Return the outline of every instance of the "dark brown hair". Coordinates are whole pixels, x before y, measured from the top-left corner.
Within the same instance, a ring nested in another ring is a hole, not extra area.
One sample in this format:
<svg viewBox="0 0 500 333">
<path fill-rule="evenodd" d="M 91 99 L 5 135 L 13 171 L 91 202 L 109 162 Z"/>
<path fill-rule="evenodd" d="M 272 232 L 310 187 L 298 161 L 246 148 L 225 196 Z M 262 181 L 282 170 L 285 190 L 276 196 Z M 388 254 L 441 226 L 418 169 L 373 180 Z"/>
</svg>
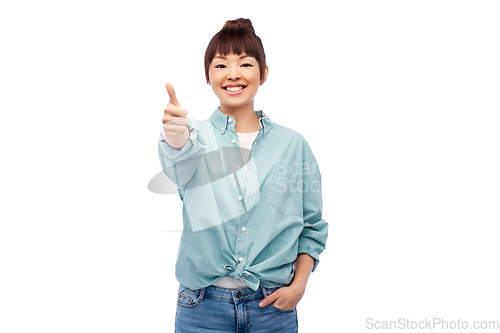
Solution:
<svg viewBox="0 0 500 333">
<path fill-rule="evenodd" d="M 257 36 L 250 20 L 242 18 L 237 18 L 239 19 L 227 21 L 223 27 L 211 40 L 207 48 L 204 59 L 205 65 L 205 72 L 207 83 L 210 84 L 209 75 L 209 67 L 217 52 L 221 55 L 226 56 L 232 53 L 238 55 L 240 55 L 244 53 L 255 58 L 259 64 L 260 74 L 260 80 L 264 79 L 266 64 L 264 49 L 260 38 Z"/>
</svg>

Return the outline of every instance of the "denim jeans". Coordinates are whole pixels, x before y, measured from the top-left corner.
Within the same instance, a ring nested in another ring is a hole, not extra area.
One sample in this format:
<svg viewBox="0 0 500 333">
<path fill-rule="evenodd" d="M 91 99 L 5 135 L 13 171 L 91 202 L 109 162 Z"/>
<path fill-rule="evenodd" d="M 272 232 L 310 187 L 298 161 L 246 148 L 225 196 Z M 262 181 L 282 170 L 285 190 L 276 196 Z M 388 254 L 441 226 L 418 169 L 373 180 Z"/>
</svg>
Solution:
<svg viewBox="0 0 500 333">
<path fill-rule="evenodd" d="M 187 288 L 177 295 L 177 307 L 175 319 L 175 333 L 199 332 L 219 332 L 244 333 L 249 332 L 298 333 L 297 308 L 290 310 L 283 310 L 271 304 L 264 307 L 259 307 L 258 303 L 268 295 L 276 291 L 280 287 L 268 288 L 261 286 L 256 292 L 249 288 L 228 289 L 211 286 L 195 290 Z"/>
</svg>

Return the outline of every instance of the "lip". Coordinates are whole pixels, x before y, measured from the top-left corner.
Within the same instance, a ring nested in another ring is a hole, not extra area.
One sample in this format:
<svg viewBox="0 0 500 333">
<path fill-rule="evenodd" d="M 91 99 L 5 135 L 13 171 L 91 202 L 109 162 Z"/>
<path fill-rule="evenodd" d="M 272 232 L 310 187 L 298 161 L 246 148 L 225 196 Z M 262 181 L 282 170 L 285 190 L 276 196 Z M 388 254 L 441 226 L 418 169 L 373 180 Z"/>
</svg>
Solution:
<svg viewBox="0 0 500 333">
<path fill-rule="evenodd" d="M 236 95 L 240 94 L 245 90 L 247 86 L 244 86 L 245 87 L 235 92 L 230 91 L 223 88 L 223 89 L 227 94 L 232 95 Z M 241 86 L 243 85 L 234 85 L 237 86 Z M 230 86 L 235 86 L 233 85 L 227 85 Z"/>
</svg>

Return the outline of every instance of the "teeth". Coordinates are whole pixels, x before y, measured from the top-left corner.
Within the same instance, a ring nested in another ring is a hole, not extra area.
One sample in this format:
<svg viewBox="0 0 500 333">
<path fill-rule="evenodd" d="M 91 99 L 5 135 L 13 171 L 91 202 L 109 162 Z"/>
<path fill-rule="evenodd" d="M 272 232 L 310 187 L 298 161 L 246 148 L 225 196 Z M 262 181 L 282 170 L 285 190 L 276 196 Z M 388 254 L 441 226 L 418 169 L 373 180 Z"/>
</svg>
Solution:
<svg viewBox="0 0 500 333">
<path fill-rule="evenodd" d="M 244 88 L 241 86 L 237 86 L 239 87 L 226 87 L 226 89 L 233 92 L 238 91 Z"/>
</svg>

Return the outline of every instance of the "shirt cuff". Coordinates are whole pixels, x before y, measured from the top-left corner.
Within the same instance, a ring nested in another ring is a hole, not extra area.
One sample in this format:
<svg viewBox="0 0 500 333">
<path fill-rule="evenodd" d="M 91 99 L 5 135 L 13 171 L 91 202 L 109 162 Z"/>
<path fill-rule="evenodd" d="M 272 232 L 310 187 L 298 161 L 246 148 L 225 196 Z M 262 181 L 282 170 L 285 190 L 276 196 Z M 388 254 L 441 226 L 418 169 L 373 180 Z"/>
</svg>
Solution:
<svg viewBox="0 0 500 333">
<path fill-rule="evenodd" d="M 312 268 L 311 272 L 314 272 L 319 262 L 319 255 L 323 252 L 324 248 L 324 247 L 320 246 L 317 242 L 311 239 L 306 237 L 301 236 L 299 237 L 298 254 L 303 253 L 305 253 L 309 255 L 315 259 L 314 262 L 313 268 Z"/>
</svg>

